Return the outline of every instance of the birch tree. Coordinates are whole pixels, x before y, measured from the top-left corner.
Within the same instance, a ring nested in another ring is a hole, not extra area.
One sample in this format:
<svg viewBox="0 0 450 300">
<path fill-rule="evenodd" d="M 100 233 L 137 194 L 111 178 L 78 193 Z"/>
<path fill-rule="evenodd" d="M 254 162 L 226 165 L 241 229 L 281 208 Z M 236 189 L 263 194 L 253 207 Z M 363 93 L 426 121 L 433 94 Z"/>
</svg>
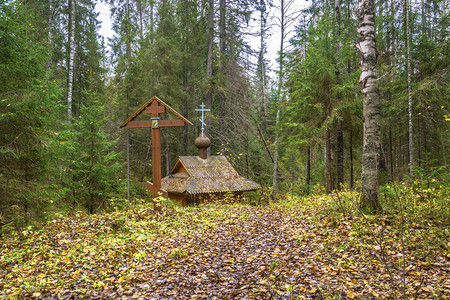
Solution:
<svg viewBox="0 0 450 300">
<path fill-rule="evenodd" d="M 70 31 L 69 50 L 68 73 L 68 80 L 67 103 L 68 107 L 67 109 L 68 121 L 71 122 L 72 116 L 73 89 L 74 75 L 74 67 L 76 48 L 75 42 L 76 16 L 76 0 L 72 0 L 71 3 L 69 19 L 70 21 Z"/>
<path fill-rule="evenodd" d="M 411 58 L 410 47 L 411 37 L 410 22 L 409 17 L 410 5 L 409 0 L 405 0 L 406 28 L 407 50 L 407 75 L 408 97 L 408 129 L 409 137 L 408 141 L 409 159 L 409 170 L 411 174 L 413 173 L 414 157 L 414 150 L 413 127 L 413 110 L 412 95 L 411 72 Z"/>
<path fill-rule="evenodd" d="M 281 103 L 283 102 L 285 93 L 282 90 L 284 71 L 285 51 L 285 47 L 284 42 L 286 38 L 288 33 L 287 28 L 296 20 L 295 17 L 296 14 L 291 7 L 295 4 L 293 0 L 280 0 L 280 16 L 278 20 L 280 28 L 280 47 L 278 55 L 279 65 L 279 75 L 277 89 L 277 101 L 278 99 L 276 118 L 275 123 L 275 127 L 278 128 L 280 120 L 281 107 Z M 275 136 L 274 147 L 275 145 L 274 156 L 273 172 L 272 183 L 273 185 L 272 190 L 272 199 L 276 199 L 277 189 L 278 163 L 278 159 L 279 153 L 278 149 L 279 145 L 279 136 L 277 128 L 275 132 Z"/>
<path fill-rule="evenodd" d="M 48 35 L 49 53 L 49 57 L 47 61 L 46 66 L 47 70 L 49 70 L 51 66 L 52 56 L 53 56 L 54 38 L 54 34 L 55 16 L 57 12 L 57 10 L 55 6 L 54 0 L 50 0 L 49 2 L 48 21 Z"/>
<path fill-rule="evenodd" d="M 361 199 L 361 207 L 380 212 L 381 208 L 379 201 L 379 171 L 380 149 L 380 103 L 377 77 L 377 56 L 375 36 L 375 0 L 359 0 L 359 26 L 358 30 L 359 36 L 359 41 L 357 47 L 361 54 L 361 72 L 360 82 L 362 86 L 363 102 L 363 115 L 364 119 L 363 130 L 362 176 Z"/>
</svg>

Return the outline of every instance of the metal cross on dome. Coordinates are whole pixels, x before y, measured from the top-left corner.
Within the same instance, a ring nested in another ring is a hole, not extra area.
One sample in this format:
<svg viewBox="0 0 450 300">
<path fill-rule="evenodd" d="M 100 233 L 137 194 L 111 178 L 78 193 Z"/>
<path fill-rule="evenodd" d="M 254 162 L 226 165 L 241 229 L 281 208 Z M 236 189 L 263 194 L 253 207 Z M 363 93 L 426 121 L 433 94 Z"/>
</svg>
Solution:
<svg viewBox="0 0 450 300">
<path fill-rule="evenodd" d="M 204 121 L 204 112 L 208 112 L 211 110 L 209 109 L 205 109 L 205 106 L 203 102 L 202 103 L 200 106 L 202 108 L 198 109 L 195 109 L 195 111 L 200 111 L 202 112 L 202 116 L 200 120 L 201 124 L 202 122 L 202 126 L 201 130 L 203 134 L 206 124 Z"/>
</svg>

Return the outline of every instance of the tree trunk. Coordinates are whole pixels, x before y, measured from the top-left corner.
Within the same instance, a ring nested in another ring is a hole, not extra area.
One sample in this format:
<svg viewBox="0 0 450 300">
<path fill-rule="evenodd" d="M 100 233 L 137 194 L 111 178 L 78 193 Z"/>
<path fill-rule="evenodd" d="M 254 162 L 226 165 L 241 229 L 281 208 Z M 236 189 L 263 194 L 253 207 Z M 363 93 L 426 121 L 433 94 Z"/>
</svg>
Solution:
<svg viewBox="0 0 450 300">
<path fill-rule="evenodd" d="M 76 0 L 71 0 L 71 6 L 69 18 L 70 22 L 69 50 L 68 73 L 68 88 L 67 105 L 68 105 L 67 112 L 69 124 L 71 122 L 72 116 L 73 90 L 74 72 L 75 54 L 76 50 L 75 43 L 76 15 Z"/>
<path fill-rule="evenodd" d="M 423 110 L 423 113 L 421 117 L 420 116 L 421 130 L 421 139 L 422 143 L 421 146 L 423 153 L 423 160 L 425 164 L 426 167 L 427 163 L 427 146 L 426 131 L 427 133 L 426 120 L 424 114 L 425 114 L 425 110 Z"/>
<path fill-rule="evenodd" d="M 260 52 L 261 74 L 261 89 L 263 101 L 263 106 L 264 118 L 263 122 L 265 131 L 268 127 L 267 119 L 268 117 L 268 108 L 266 90 L 266 74 L 264 57 L 265 49 L 264 37 L 265 37 L 264 33 L 265 33 L 266 20 L 264 15 L 265 11 L 264 7 L 264 0 L 260 0 L 260 37 Z"/>
<path fill-rule="evenodd" d="M 417 138 L 418 142 L 417 153 L 418 162 L 417 163 L 420 167 L 423 160 L 422 148 L 423 149 L 421 144 L 422 140 L 422 135 L 421 120 L 421 116 L 423 116 L 423 110 L 420 110 L 422 114 L 417 117 Z"/>
<path fill-rule="evenodd" d="M 337 141 L 336 139 L 337 145 L 336 157 L 337 161 L 337 189 L 339 189 L 340 190 L 344 183 L 344 139 L 342 127 L 342 121 L 338 119 L 337 130 Z"/>
<path fill-rule="evenodd" d="M 46 69 L 49 70 L 51 65 L 53 53 L 54 37 L 54 19 L 55 13 L 54 0 L 50 0 L 49 3 L 48 25 L 48 33 L 49 53 L 49 57 L 46 63 Z"/>
<path fill-rule="evenodd" d="M 208 84 L 206 97 L 207 107 L 212 110 L 213 92 L 212 94 L 213 89 L 212 85 L 213 67 L 212 60 L 213 62 L 213 50 L 214 28 L 214 0 L 209 0 L 209 4 L 208 27 L 208 42 L 207 65 L 207 70 L 206 74 L 207 78 L 207 82 Z M 209 114 L 207 114 L 206 119 L 206 126 L 207 130 L 211 130 L 211 118 Z M 208 147 L 207 152 L 208 156 L 210 156 L 211 147 Z"/>
<path fill-rule="evenodd" d="M 91 214 L 91 216 L 94 212 L 94 206 L 95 198 L 93 193 L 90 193 L 90 202 L 88 208 L 89 206 L 89 214 Z"/>
<path fill-rule="evenodd" d="M 393 181 L 394 179 L 394 164 L 393 153 L 392 136 L 392 130 L 390 125 L 389 127 L 389 148 L 390 166 L 389 164 L 390 180 Z"/>
<path fill-rule="evenodd" d="M 126 80 L 125 84 L 126 92 L 126 114 L 128 117 L 129 113 L 129 90 L 128 77 L 129 55 L 130 51 L 129 28 L 129 0 L 127 0 L 126 5 L 126 57 L 127 61 L 126 62 L 127 66 L 126 75 Z M 127 126 L 126 131 L 126 148 L 127 170 L 127 200 L 131 199 L 130 198 L 130 134 L 130 130 Z"/>
<path fill-rule="evenodd" d="M 276 200 L 277 189 L 278 163 L 278 148 L 279 144 L 278 131 L 277 129 L 279 125 L 280 111 L 281 107 L 282 81 L 283 74 L 284 48 L 284 40 L 285 20 L 284 22 L 285 14 L 285 9 L 284 4 L 285 4 L 284 0 L 281 0 L 281 29 L 280 27 L 281 33 L 280 45 L 279 58 L 279 78 L 277 90 L 277 95 L 278 99 L 276 119 L 275 130 L 275 144 L 274 155 L 273 176 L 272 180 L 273 185 L 272 192 L 272 199 Z"/>
<path fill-rule="evenodd" d="M 142 3 L 141 1 L 137 1 L 137 7 L 139 14 L 139 33 L 140 41 L 142 44 L 143 40 L 143 20 L 142 7 Z"/>
<path fill-rule="evenodd" d="M 268 115 L 268 108 L 266 88 L 266 81 L 265 83 L 266 77 L 266 72 L 265 67 L 264 58 L 262 58 L 262 94 L 263 100 L 264 118 L 264 126 L 266 131 L 268 127 L 268 121 L 267 123 Z"/>
<path fill-rule="evenodd" d="M 190 113 L 189 103 L 190 103 L 188 95 L 189 95 L 189 78 L 188 57 L 183 55 L 182 63 L 183 73 L 183 89 L 185 94 L 184 98 L 183 113 L 185 118 L 189 119 Z M 184 155 L 189 155 L 189 146 L 191 142 L 189 138 L 189 126 L 184 126 L 183 130 L 184 148 Z M 188 46 L 188 37 L 183 36 L 183 41 L 184 53 L 189 53 Z M 187 1 L 182 1 L 183 12 L 187 17 L 188 11 L 188 5 Z M 184 28 L 188 28 L 189 24 L 187 24 L 187 19 L 182 17 L 182 25 Z"/>
<path fill-rule="evenodd" d="M 225 124 L 226 110 L 225 106 L 226 102 L 226 96 L 224 91 L 226 84 L 226 22 L 226 0 L 220 0 L 219 6 L 220 14 L 219 18 L 220 50 L 221 70 L 222 80 L 222 85 L 221 89 L 219 93 L 219 133 L 221 148 L 225 147 Z"/>
<path fill-rule="evenodd" d="M 411 72 L 412 72 L 411 67 L 411 63 L 410 42 L 411 38 L 409 17 L 410 5 L 409 0 L 405 0 L 406 20 L 407 44 L 407 59 L 408 95 L 408 120 L 409 142 L 408 146 L 409 148 L 409 171 L 412 176 L 413 171 L 414 161 L 414 150 L 413 127 L 413 110 L 412 95 Z"/>
<path fill-rule="evenodd" d="M 337 189 L 341 189 L 344 183 L 344 142 L 342 126 L 342 120 L 339 119 L 337 122 L 337 138 L 336 142 L 337 148 L 336 154 L 337 164 Z M 335 19 L 337 30 L 336 37 L 336 43 L 335 45 L 336 51 L 338 54 L 341 48 L 340 42 L 341 28 L 341 9 L 340 11 L 341 1 L 339 0 L 335 0 Z M 341 86 L 340 72 L 338 64 L 336 59 L 336 69 L 335 73 L 336 79 L 336 85 Z M 338 106 L 342 99 L 341 94 L 337 92 L 337 97 Z"/>
<path fill-rule="evenodd" d="M 267 142 L 259 125 L 257 124 L 256 124 L 259 135 L 262 140 L 266 150 L 273 163 L 274 163 L 274 159 L 272 154 L 268 146 Z M 256 123 L 256 121 L 254 122 Z"/>
<path fill-rule="evenodd" d="M 331 152 L 331 140 L 330 131 L 328 128 L 325 134 L 325 141 L 326 161 L 326 181 L 327 179 L 326 188 L 326 193 L 329 194 L 333 189 L 332 167 Z"/>
<path fill-rule="evenodd" d="M 350 128 L 349 139 L 349 148 L 350 172 L 350 179 L 349 177 L 350 183 L 350 189 L 353 190 L 354 188 L 354 180 L 353 163 L 353 150 L 352 133 L 352 128 Z"/>
<path fill-rule="evenodd" d="M 150 1 L 150 43 L 153 44 L 154 40 L 154 25 L 155 27 L 154 20 L 154 1 Z M 151 78 L 151 81 L 153 81 L 153 78 Z"/>
<path fill-rule="evenodd" d="M 249 120 L 249 122 L 246 122 L 245 125 L 245 129 L 246 133 L 245 138 L 246 166 L 246 173 L 247 179 L 250 175 L 250 173 L 249 156 L 250 154 L 249 147 L 250 120 L 250 104 L 248 98 L 249 96 L 246 92 L 245 95 L 245 103 L 246 119 Z"/>
<path fill-rule="evenodd" d="M 306 182 L 308 193 L 309 194 L 310 187 L 309 187 L 311 183 L 311 147 L 308 146 L 307 151 L 306 171 Z"/>
<path fill-rule="evenodd" d="M 184 82 L 183 82 L 185 94 L 186 95 L 184 101 L 184 116 L 189 119 L 189 101 L 187 95 L 189 95 L 189 88 L 188 69 L 185 65 L 184 70 Z M 183 134 L 184 138 L 184 155 L 189 155 L 189 145 L 191 142 L 189 139 L 189 126 L 184 126 Z"/>
<path fill-rule="evenodd" d="M 278 148 L 279 144 L 278 133 L 277 131 L 275 134 L 275 144 L 274 155 L 273 174 L 273 178 L 272 199 L 276 201 L 277 190 L 278 162 Z M 275 130 L 277 130 L 279 124 L 280 112 L 280 104 L 278 104 L 276 117 L 276 121 Z"/>
<path fill-rule="evenodd" d="M 409 140 L 410 142 L 409 135 L 409 130 L 405 136 L 406 140 L 404 141 L 402 149 L 404 154 L 402 156 L 402 168 L 406 163 L 407 165 L 409 170 L 410 155 L 409 148 Z"/>
<path fill-rule="evenodd" d="M 166 176 L 168 176 L 171 172 L 171 158 L 170 145 L 169 140 L 170 139 L 166 138 Z"/>
<path fill-rule="evenodd" d="M 380 148 L 380 103 L 377 79 L 377 58 L 375 36 L 375 0 L 359 0 L 359 26 L 358 30 L 359 36 L 359 41 L 357 47 L 361 53 L 361 72 L 360 82 L 362 86 L 363 102 L 363 113 L 364 121 L 363 130 L 364 134 L 363 141 L 362 168 L 361 207 L 367 209 L 377 212 L 381 211 L 381 206 L 379 200 L 379 170 Z"/>
</svg>

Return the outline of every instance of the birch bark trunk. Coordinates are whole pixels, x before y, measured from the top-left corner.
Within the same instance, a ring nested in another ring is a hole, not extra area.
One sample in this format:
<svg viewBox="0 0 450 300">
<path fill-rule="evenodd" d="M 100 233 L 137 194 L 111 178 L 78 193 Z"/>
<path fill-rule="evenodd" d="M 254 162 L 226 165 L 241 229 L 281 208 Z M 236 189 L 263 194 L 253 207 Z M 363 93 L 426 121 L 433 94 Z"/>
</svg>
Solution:
<svg viewBox="0 0 450 300">
<path fill-rule="evenodd" d="M 360 82 L 362 86 L 363 102 L 363 113 L 364 121 L 363 130 L 364 134 L 363 143 L 362 168 L 361 207 L 367 209 L 377 212 L 381 210 L 381 206 L 379 202 L 379 171 L 380 149 L 380 103 L 377 76 L 377 56 L 375 36 L 375 0 L 359 0 L 359 26 L 358 30 L 359 36 L 359 42 L 357 46 L 361 54 L 361 73 Z"/>
<path fill-rule="evenodd" d="M 283 57 L 285 29 L 285 0 L 280 0 L 281 8 L 281 23 L 280 21 L 281 29 L 280 49 L 279 54 L 279 78 L 277 91 L 278 101 L 275 128 L 278 128 L 280 115 L 281 103 L 280 104 L 282 90 L 281 92 L 283 68 Z M 272 199 L 276 200 L 277 191 L 278 161 L 278 154 L 279 140 L 278 133 L 276 130 L 275 137 L 274 161 L 273 170 L 273 176 Z"/>
<path fill-rule="evenodd" d="M 49 70 L 50 68 L 53 54 L 54 36 L 54 19 L 55 13 L 54 0 L 50 0 L 49 6 L 48 27 L 48 33 L 49 53 L 49 57 L 46 63 L 46 69 Z"/>
<path fill-rule="evenodd" d="M 413 129 L 413 106 L 412 95 L 411 72 L 411 65 L 410 42 L 411 36 L 410 29 L 410 24 L 409 17 L 410 5 L 409 0 L 405 0 L 406 20 L 407 42 L 407 64 L 408 98 L 408 128 L 409 138 L 408 142 L 409 152 L 409 170 L 411 175 L 413 173 L 414 159 L 414 150 Z"/>
<path fill-rule="evenodd" d="M 73 92 L 74 68 L 74 62 L 76 50 L 75 43 L 75 31 L 76 27 L 75 24 L 76 4 L 76 0 L 71 0 L 70 21 L 70 30 L 69 51 L 68 74 L 68 90 L 67 101 L 68 109 L 67 107 L 68 122 L 70 123 L 72 118 L 72 114 Z"/>
</svg>

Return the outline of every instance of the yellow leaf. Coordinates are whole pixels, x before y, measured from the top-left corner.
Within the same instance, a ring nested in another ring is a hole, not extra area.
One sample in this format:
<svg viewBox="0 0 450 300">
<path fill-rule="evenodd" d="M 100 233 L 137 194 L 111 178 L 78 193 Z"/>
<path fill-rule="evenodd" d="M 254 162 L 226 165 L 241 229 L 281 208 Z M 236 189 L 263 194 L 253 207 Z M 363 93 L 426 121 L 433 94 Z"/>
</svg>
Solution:
<svg viewBox="0 0 450 300">
<path fill-rule="evenodd" d="M 354 292 L 350 291 L 347 293 L 347 297 L 351 298 L 352 299 L 353 299 L 358 296 L 358 294 Z"/>
</svg>

